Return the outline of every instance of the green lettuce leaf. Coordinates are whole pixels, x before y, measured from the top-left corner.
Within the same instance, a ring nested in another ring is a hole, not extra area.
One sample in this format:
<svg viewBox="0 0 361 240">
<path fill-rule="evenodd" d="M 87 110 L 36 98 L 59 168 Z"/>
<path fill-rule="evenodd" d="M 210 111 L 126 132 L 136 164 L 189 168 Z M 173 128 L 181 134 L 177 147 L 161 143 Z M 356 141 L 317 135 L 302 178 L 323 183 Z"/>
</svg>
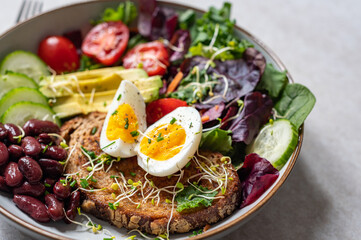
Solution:
<svg viewBox="0 0 361 240">
<path fill-rule="evenodd" d="M 200 148 L 202 149 L 206 149 L 221 153 L 225 155 L 231 151 L 232 149 L 232 140 L 230 135 L 232 132 L 228 130 L 224 130 L 217 128 L 210 131 L 206 132 L 202 134 L 202 138 L 200 144 Z"/>
<path fill-rule="evenodd" d="M 282 72 L 281 72 L 274 68 L 272 64 L 267 64 L 265 70 L 259 83 L 256 88 L 256 90 L 263 90 L 267 91 L 269 96 L 273 99 L 274 99 L 278 98 L 280 94 L 287 84 L 288 80 L 286 71 Z"/>
<path fill-rule="evenodd" d="M 275 108 L 277 110 L 277 114 L 284 118 L 288 119 L 290 121 L 295 125 L 297 129 L 300 127 L 311 111 L 315 105 L 316 99 L 310 90 L 306 87 L 300 84 L 295 83 L 293 84 L 288 84 L 284 90 L 278 102 L 276 103 Z"/>
<path fill-rule="evenodd" d="M 124 3 L 120 3 L 116 9 L 110 8 L 106 8 L 103 13 L 101 19 L 95 23 L 113 21 L 121 21 L 125 24 L 127 25 L 133 21 L 137 16 L 137 9 L 133 2 L 127 1 Z"/>
<path fill-rule="evenodd" d="M 213 199 L 208 199 L 195 195 L 200 195 L 208 197 L 213 197 L 217 195 L 218 193 L 219 192 L 215 191 L 211 193 L 202 193 L 202 192 L 191 185 L 187 187 L 184 190 L 177 194 L 175 199 L 177 202 L 177 212 L 181 212 L 185 210 L 190 209 L 201 207 L 201 206 L 208 207 L 212 205 Z M 204 187 L 200 186 L 197 187 L 203 191 L 210 191 L 210 190 Z"/>
</svg>

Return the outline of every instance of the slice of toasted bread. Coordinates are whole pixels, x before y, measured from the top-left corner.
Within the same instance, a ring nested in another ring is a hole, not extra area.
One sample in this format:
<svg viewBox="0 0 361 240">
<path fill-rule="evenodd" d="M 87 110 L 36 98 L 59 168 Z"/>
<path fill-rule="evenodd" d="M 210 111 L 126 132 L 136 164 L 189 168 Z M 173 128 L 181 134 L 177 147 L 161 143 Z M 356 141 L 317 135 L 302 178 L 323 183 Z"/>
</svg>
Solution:
<svg viewBox="0 0 361 240">
<path fill-rule="evenodd" d="M 93 176 L 93 181 L 88 181 L 91 187 L 97 191 L 93 192 L 81 190 L 84 197 L 82 205 L 83 210 L 111 223 L 118 227 L 124 227 L 128 229 L 137 229 L 141 231 L 157 235 L 166 233 L 168 222 L 171 216 L 169 231 L 173 233 L 182 233 L 214 223 L 231 214 L 240 203 L 240 181 L 232 165 L 221 161 L 222 155 L 218 153 L 202 152 L 202 156 L 208 158 L 207 162 L 212 164 L 220 171 L 226 171 L 228 179 L 226 188 L 223 194 L 220 188 L 210 207 L 202 207 L 182 212 L 176 212 L 177 202 L 172 202 L 173 194 L 160 190 L 159 197 L 151 201 L 155 195 L 149 194 L 156 189 L 161 189 L 168 186 L 168 191 L 179 190 L 175 186 L 178 180 L 185 186 L 190 185 L 187 181 L 190 177 L 200 173 L 199 165 L 193 159 L 189 166 L 183 169 L 181 180 L 179 173 L 169 177 L 155 177 L 148 174 L 138 166 L 136 157 L 121 160 L 113 163 L 107 172 L 109 165 L 104 164 L 104 170 L 96 171 Z M 83 165 L 89 162 L 88 158 L 81 152 L 80 145 L 89 151 L 93 151 L 98 155 L 102 153 L 99 144 L 100 132 L 106 115 L 102 113 L 92 113 L 85 116 L 80 116 L 66 122 L 61 129 L 62 136 L 68 141 L 70 148 L 74 150 L 67 164 L 66 173 L 70 174 L 79 173 L 74 176 L 80 187 L 80 179 L 86 178 L 90 172 Z M 108 204 L 116 202 L 115 196 L 119 196 L 123 192 L 114 186 L 116 179 L 121 186 L 129 185 L 128 181 L 135 183 L 139 181 L 144 187 L 133 195 L 122 199 L 115 210 L 111 210 Z M 217 182 L 202 179 L 198 184 L 213 190 L 219 186 Z M 192 177 L 191 182 L 196 181 L 200 177 Z M 199 164 L 206 164 L 199 158 Z M 152 182 L 153 186 L 144 182 Z M 94 135 L 94 128 L 97 130 Z"/>
</svg>

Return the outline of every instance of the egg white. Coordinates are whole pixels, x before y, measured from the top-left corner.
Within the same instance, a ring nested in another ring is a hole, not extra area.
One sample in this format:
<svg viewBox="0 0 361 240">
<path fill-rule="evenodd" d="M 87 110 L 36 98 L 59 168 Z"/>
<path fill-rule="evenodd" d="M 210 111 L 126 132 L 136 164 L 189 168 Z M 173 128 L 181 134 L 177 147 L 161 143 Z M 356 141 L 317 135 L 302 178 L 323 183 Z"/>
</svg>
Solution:
<svg viewBox="0 0 361 240">
<path fill-rule="evenodd" d="M 137 143 L 127 143 L 120 139 L 113 140 L 109 140 L 106 135 L 106 131 L 108 126 L 109 119 L 114 111 L 117 110 L 118 106 L 122 104 L 129 104 L 132 108 L 137 118 L 138 122 L 138 131 L 144 132 L 146 128 L 146 120 L 145 103 L 143 98 L 136 86 L 131 82 L 127 80 L 123 80 L 120 85 L 114 97 L 110 106 L 105 120 L 103 126 L 100 138 L 100 146 L 103 151 L 108 154 L 114 157 L 131 157 L 136 155 L 136 151 L 134 149 Z M 119 93 L 121 96 L 119 100 L 118 99 Z"/>
<path fill-rule="evenodd" d="M 201 117 L 198 111 L 192 107 L 180 107 L 168 114 L 149 127 L 144 134 L 139 140 L 139 142 L 136 146 L 135 150 L 138 155 L 137 160 L 139 166 L 152 175 L 161 177 L 170 175 L 177 172 L 185 166 L 190 160 L 197 150 L 201 139 L 202 133 L 202 126 Z M 185 143 L 179 153 L 172 157 L 167 160 L 161 161 L 156 160 L 149 157 L 144 154 L 140 151 L 140 144 L 144 136 L 145 138 L 149 132 L 158 127 L 164 124 L 169 124 L 174 117 L 176 120 L 175 124 L 177 124 L 183 127 L 185 131 L 186 135 Z"/>
</svg>

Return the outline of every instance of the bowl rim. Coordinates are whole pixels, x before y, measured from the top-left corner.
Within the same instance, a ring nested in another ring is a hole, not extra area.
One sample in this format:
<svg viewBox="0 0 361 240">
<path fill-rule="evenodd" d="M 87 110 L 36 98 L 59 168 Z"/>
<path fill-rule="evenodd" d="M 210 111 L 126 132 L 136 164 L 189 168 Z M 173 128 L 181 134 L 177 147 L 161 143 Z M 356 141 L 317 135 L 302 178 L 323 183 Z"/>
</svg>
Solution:
<svg viewBox="0 0 361 240">
<path fill-rule="evenodd" d="M 302 124 L 299 130 L 299 137 L 297 146 L 289 160 L 289 163 L 283 174 L 279 180 L 262 200 L 241 216 L 223 225 L 213 229 L 212 228 L 202 234 L 187 238 L 190 240 L 202 239 L 216 235 L 232 227 L 234 227 L 247 218 L 248 219 L 255 215 L 275 194 L 280 188 L 288 177 L 292 170 L 300 153 L 304 135 L 304 124 Z M 34 232 L 45 237 L 58 240 L 71 240 L 71 239 L 38 227 L 24 220 L 5 209 L 4 207 L 0 206 L 0 214 L 29 231 Z M 286 71 L 289 81 L 293 83 L 294 82 L 293 78 L 279 57 L 267 46 L 259 39 L 242 27 L 235 25 L 235 28 L 257 44 L 263 51 L 268 53 L 270 57 L 279 67 L 281 71 Z M 0 35 L 0 39 L 16 29 L 17 27 L 32 21 L 35 18 L 55 12 L 81 5 L 93 4 L 96 2 L 112 2 L 115 0 L 91 0 L 89 1 L 76 3 L 57 8 L 40 14 L 15 25 Z M 157 2 L 163 5 L 169 5 L 173 7 L 185 8 L 190 9 L 203 14 L 205 11 L 194 7 L 172 2 L 158 1 Z"/>
</svg>

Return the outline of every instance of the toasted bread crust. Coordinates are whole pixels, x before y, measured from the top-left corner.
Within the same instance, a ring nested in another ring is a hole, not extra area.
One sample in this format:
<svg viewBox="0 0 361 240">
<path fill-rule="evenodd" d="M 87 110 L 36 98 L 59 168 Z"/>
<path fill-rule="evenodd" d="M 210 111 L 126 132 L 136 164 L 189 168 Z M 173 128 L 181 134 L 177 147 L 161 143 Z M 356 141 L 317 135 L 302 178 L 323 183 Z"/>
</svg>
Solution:
<svg viewBox="0 0 361 240">
<path fill-rule="evenodd" d="M 112 193 L 119 194 L 119 192 L 113 190 L 110 186 L 114 183 L 114 179 L 110 178 L 110 175 L 119 176 L 121 171 L 126 179 L 131 179 L 135 182 L 139 181 L 144 182 L 146 174 L 148 179 L 154 182 L 155 186 L 161 188 L 167 186 L 176 184 L 178 177 L 174 176 L 170 178 L 166 177 L 155 177 L 148 174 L 138 166 L 136 157 L 124 159 L 119 162 L 115 162 L 108 172 L 102 171 L 96 171 L 93 176 L 98 182 L 90 182 L 91 186 L 95 189 L 107 188 L 104 191 L 90 192 L 81 191 L 84 198 L 82 205 L 83 210 L 92 214 L 99 218 L 106 220 L 118 227 L 124 227 L 128 229 L 138 229 L 141 231 L 157 235 L 165 233 L 170 216 L 173 209 L 173 213 L 169 228 L 172 233 L 182 233 L 214 223 L 222 219 L 231 214 L 240 203 L 240 182 L 236 172 L 231 164 L 225 164 L 229 176 L 232 180 L 228 180 L 226 193 L 223 196 L 220 192 L 216 195 L 224 198 L 215 199 L 210 207 L 197 209 L 184 213 L 179 213 L 172 206 L 172 204 L 166 203 L 165 199 L 172 199 L 172 194 L 161 192 L 159 204 L 153 205 L 150 200 L 143 203 L 139 206 L 127 199 L 121 200 L 116 210 L 111 210 L 108 205 L 109 202 L 115 202 Z M 62 126 L 61 131 L 62 136 L 67 140 L 71 149 L 77 145 L 66 167 L 66 173 L 74 173 L 78 172 L 80 176 L 74 175 L 75 179 L 80 183 L 80 178 L 85 178 L 89 173 L 83 165 L 89 161 L 81 152 L 80 146 L 84 146 L 88 150 L 93 151 L 97 154 L 102 153 L 99 145 L 99 141 L 102 125 L 106 115 L 102 113 L 95 112 L 85 116 L 80 116 L 68 121 Z M 189 176 L 194 175 L 198 170 L 193 163 L 184 172 L 184 177 L 180 180 L 185 186 Z M 206 157 L 214 163 L 223 164 L 220 160 L 222 155 L 218 153 L 202 152 L 201 154 Z M 137 203 L 143 201 L 143 197 L 140 193 L 132 196 L 132 200 Z M 218 186 L 208 181 L 201 185 L 204 185 L 211 190 Z M 96 133 L 92 135 L 92 130 L 95 126 L 97 129 Z M 148 189 L 144 189 L 145 193 L 152 188 Z M 135 176 L 130 174 L 135 172 Z"/>
</svg>

